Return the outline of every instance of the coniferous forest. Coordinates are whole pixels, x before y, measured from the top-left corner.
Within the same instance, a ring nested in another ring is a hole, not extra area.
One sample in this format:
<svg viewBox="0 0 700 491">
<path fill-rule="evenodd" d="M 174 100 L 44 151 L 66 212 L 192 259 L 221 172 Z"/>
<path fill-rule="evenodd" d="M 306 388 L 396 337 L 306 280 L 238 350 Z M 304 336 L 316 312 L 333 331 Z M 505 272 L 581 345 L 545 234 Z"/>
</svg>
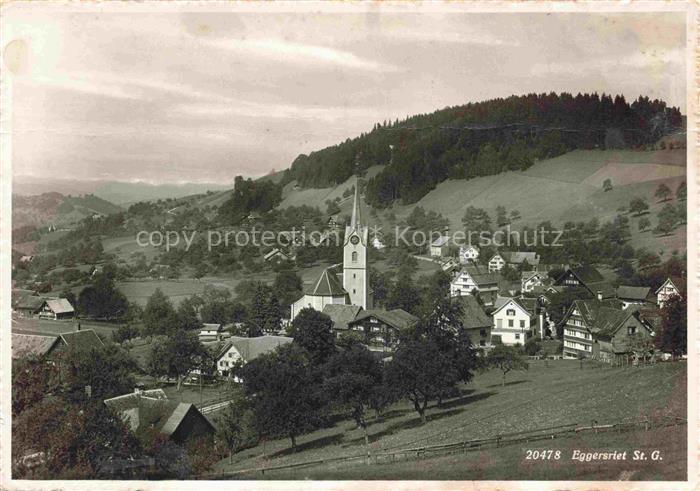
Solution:
<svg viewBox="0 0 700 491">
<path fill-rule="evenodd" d="M 377 123 L 370 132 L 307 155 L 299 155 L 285 174 L 282 184 L 295 180 L 303 187 L 325 187 L 338 184 L 374 165 L 385 165 L 379 174 L 369 179 L 366 194 L 367 203 L 377 207 L 385 207 L 396 201 L 405 204 L 416 202 L 438 184 L 448 178 L 463 179 L 495 174 L 509 170 L 524 170 L 540 159 L 551 158 L 577 148 L 644 148 L 671 131 L 682 126 L 682 116 L 678 108 L 668 107 L 664 101 L 641 97 L 629 104 L 622 95 L 550 93 L 507 97 L 446 108 L 431 113 L 411 116 L 402 121 Z"/>
</svg>

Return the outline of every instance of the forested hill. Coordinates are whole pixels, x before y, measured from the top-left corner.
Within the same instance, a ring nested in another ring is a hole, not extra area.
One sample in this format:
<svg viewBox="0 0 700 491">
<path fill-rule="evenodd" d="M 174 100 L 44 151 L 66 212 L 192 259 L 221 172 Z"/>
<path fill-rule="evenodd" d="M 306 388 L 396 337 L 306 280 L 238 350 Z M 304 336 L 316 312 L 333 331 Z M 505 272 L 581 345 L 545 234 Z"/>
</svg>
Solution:
<svg viewBox="0 0 700 491">
<path fill-rule="evenodd" d="M 680 109 L 668 107 L 664 101 L 640 97 L 630 104 L 621 96 L 590 94 L 549 93 L 514 96 L 442 109 L 429 114 L 415 115 L 401 121 L 379 123 L 368 133 L 310 154 L 298 156 L 284 176 L 283 183 L 295 180 L 301 187 L 327 187 L 343 182 L 352 175 L 378 164 L 386 167 L 368 182 L 366 200 L 373 206 L 384 207 L 397 200 L 402 204 L 414 203 L 446 178 L 463 179 L 528 168 L 535 160 L 553 157 L 577 148 L 644 148 L 683 124 Z"/>
</svg>

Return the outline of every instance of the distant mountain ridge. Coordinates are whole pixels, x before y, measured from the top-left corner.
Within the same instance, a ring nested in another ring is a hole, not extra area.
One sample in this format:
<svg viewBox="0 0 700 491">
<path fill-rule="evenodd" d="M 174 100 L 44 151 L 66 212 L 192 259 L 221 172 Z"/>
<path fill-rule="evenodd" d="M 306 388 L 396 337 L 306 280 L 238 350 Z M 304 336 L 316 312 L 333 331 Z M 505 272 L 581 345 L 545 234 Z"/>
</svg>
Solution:
<svg viewBox="0 0 700 491">
<path fill-rule="evenodd" d="M 13 179 L 13 194 L 24 196 L 35 196 L 47 193 L 59 193 L 63 195 L 83 195 L 90 194 L 115 204 L 124 205 L 140 201 L 176 198 L 205 193 L 209 191 L 219 191 L 232 188 L 234 184 L 204 183 L 160 184 L 153 184 L 142 182 L 131 182 L 92 180 L 41 178 L 22 176 L 18 176 Z"/>
<path fill-rule="evenodd" d="M 29 226 L 39 227 L 44 226 L 50 226 L 61 227 L 75 222 L 89 216 L 100 215 L 108 215 L 124 211 L 121 207 L 94 195 L 72 196 L 66 196 L 56 191 L 33 196 L 12 195 L 12 211 L 13 229 Z"/>
</svg>

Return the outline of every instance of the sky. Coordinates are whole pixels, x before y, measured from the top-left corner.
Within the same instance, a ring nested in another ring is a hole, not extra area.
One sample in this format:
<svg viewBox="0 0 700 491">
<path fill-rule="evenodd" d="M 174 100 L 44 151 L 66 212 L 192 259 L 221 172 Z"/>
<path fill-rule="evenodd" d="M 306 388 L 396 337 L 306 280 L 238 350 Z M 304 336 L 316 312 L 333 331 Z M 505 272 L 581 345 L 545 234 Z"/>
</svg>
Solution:
<svg viewBox="0 0 700 491">
<path fill-rule="evenodd" d="M 297 155 L 317 150 L 370 130 L 375 123 L 464 103 L 517 94 L 554 91 L 623 93 L 629 101 L 642 94 L 663 99 L 685 112 L 685 15 L 676 13 L 583 14 L 502 13 L 368 12 L 190 12 L 150 13 L 106 12 L 102 10 L 76 12 L 6 9 L 2 22 L 3 57 L 6 79 L 12 86 L 12 156 L 14 176 L 44 176 L 160 183 L 204 182 L 231 183 L 236 175 L 257 176 L 288 167 Z"/>
</svg>

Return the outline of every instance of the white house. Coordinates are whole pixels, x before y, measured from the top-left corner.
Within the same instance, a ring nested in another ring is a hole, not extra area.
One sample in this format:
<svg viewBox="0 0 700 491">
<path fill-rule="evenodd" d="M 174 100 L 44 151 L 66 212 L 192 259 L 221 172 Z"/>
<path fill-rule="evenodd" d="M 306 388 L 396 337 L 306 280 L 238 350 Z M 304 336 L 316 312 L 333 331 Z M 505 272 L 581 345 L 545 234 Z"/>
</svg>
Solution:
<svg viewBox="0 0 700 491">
<path fill-rule="evenodd" d="M 371 243 L 374 248 L 378 250 L 384 249 L 386 247 L 379 237 L 375 236 L 374 236 Z"/>
<path fill-rule="evenodd" d="M 485 306 L 491 306 L 497 297 L 498 289 L 498 276 L 492 273 L 488 273 L 477 266 L 466 266 L 454 276 L 451 282 L 450 287 L 451 296 L 458 296 L 471 295 L 474 290 L 477 290 Z"/>
<path fill-rule="evenodd" d="M 219 339 L 224 335 L 224 330 L 222 324 L 214 323 L 203 323 L 202 327 L 199 332 L 199 337 L 200 341 L 214 341 Z"/>
<path fill-rule="evenodd" d="M 466 264 L 472 262 L 477 262 L 479 255 L 479 250 L 476 246 L 470 245 L 465 246 L 460 246 L 459 255 L 459 259 L 462 264 Z"/>
<path fill-rule="evenodd" d="M 522 272 L 521 281 L 521 292 L 531 292 L 538 286 L 545 286 L 545 282 L 549 279 L 548 278 L 547 274 L 543 272 L 531 271 L 526 272 Z"/>
<path fill-rule="evenodd" d="M 449 242 L 449 236 L 441 236 L 431 243 L 430 248 L 430 255 L 433 257 L 443 257 L 447 254 Z"/>
<path fill-rule="evenodd" d="M 616 296 L 618 300 L 622 302 L 623 309 L 626 309 L 631 306 L 644 306 L 654 302 L 649 301 L 651 290 L 649 287 L 639 286 L 630 286 L 620 285 L 616 291 Z"/>
<path fill-rule="evenodd" d="M 219 374 L 225 376 L 230 375 L 230 370 L 236 367 L 247 363 L 263 354 L 269 353 L 278 347 L 292 342 L 294 338 L 282 336 L 274 336 L 267 335 L 250 338 L 234 336 L 229 339 L 221 348 L 216 356 L 216 364 Z"/>
<path fill-rule="evenodd" d="M 502 270 L 506 263 L 502 255 L 497 253 L 490 259 L 488 264 L 488 268 L 490 272 L 496 272 Z"/>
<path fill-rule="evenodd" d="M 661 309 L 665 303 L 672 295 L 680 295 L 680 287 L 685 285 L 685 281 L 683 278 L 675 277 L 669 277 L 661 286 L 656 292 L 657 299 L 657 303 Z"/>
<path fill-rule="evenodd" d="M 495 306 L 496 308 L 492 314 L 493 322 L 492 337 L 499 336 L 501 340 L 502 344 L 511 346 L 518 345 L 524 345 L 527 339 L 534 334 L 533 329 L 536 323 L 536 317 L 534 313 L 529 311 L 524 305 L 515 298 L 503 297 L 498 297 Z"/>
</svg>

